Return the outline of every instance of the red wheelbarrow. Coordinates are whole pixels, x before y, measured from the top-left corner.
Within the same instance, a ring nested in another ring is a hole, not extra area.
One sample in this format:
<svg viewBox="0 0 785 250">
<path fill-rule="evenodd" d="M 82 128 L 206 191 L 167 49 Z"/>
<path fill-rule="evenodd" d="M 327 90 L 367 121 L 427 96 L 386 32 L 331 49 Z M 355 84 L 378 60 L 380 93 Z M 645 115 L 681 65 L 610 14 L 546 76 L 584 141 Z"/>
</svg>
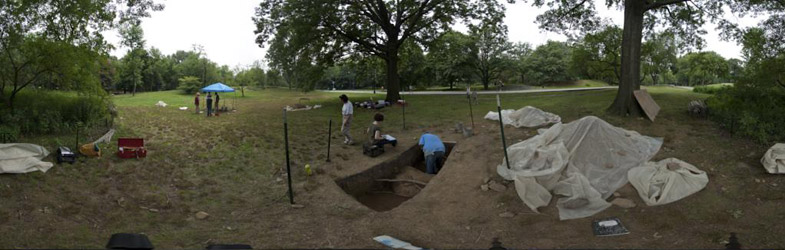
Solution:
<svg viewBox="0 0 785 250">
<path fill-rule="evenodd" d="M 118 150 L 117 155 L 121 158 L 141 158 L 146 157 L 147 151 L 144 147 L 144 138 L 118 138 Z"/>
</svg>

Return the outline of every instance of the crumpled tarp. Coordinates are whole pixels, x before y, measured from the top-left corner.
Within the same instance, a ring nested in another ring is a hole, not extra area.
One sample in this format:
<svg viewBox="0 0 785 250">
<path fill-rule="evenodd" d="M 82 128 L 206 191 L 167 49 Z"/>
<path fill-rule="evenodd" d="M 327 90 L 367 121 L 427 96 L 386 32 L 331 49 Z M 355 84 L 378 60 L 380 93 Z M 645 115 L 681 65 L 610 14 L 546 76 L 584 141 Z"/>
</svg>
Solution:
<svg viewBox="0 0 785 250">
<path fill-rule="evenodd" d="M 155 105 L 155 106 L 160 107 L 167 107 L 165 106 L 169 105 L 164 102 L 159 100 Z"/>
<path fill-rule="evenodd" d="M 768 173 L 773 174 L 785 174 L 785 143 L 778 143 L 769 149 L 762 158 L 761 162 Z"/>
<path fill-rule="evenodd" d="M 501 111 L 504 125 L 511 125 L 517 128 L 524 127 L 538 127 L 553 123 L 557 123 L 561 122 L 561 118 L 559 116 L 552 113 L 546 112 L 537 108 L 529 106 L 526 106 L 518 110 L 507 109 Z M 499 121 L 499 113 L 497 112 L 489 111 L 483 119 L 494 120 Z"/>
<path fill-rule="evenodd" d="M 651 206 L 667 204 L 682 199 L 703 189 L 709 182 L 707 173 L 690 164 L 675 158 L 669 158 L 656 162 L 648 162 L 642 166 L 631 169 L 628 173 L 628 178 L 630 182 L 635 188 L 642 199 L 647 205 Z"/>
<path fill-rule="evenodd" d="M 504 159 L 496 171 L 505 179 L 514 181 L 517 193 L 526 205 L 536 212 L 538 207 L 546 206 L 552 198 L 551 192 L 564 196 L 557 203 L 561 220 L 580 218 L 590 216 L 605 209 L 612 204 L 604 201 L 627 182 L 627 172 L 632 168 L 640 166 L 652 158 L 662 145 L 662 140 L 641 135 L 637 132 L 615 127 L 594 116 L 589 116 L 566 124 L 558 123 L 547 129 L 540 129 L 540 134 L 522 142 L 510 146 L 507 151 L 510 158 L 511 169 L 507 169 Z"/>
<path fill-rule="evenodd" d="M 10 144 L 0 144 L 0 174 L 7 173 L 26 173 L 36 171 L 40 171 L 45 172 L 53 166 L 53 163 L 40 161 L 50 153 L 43 147 L 38 145 L 25 143 L 12 143 Z"/>
</svg>

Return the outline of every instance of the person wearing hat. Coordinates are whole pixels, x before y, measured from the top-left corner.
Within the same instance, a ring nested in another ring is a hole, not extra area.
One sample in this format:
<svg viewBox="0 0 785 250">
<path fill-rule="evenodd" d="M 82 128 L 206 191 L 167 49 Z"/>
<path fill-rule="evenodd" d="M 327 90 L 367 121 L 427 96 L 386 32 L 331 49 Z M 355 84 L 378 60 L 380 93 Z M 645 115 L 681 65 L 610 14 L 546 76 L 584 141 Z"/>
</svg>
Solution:
<svg viewBox="0 0 785 250">
<path fill-rule="evenodd" d="M 342 113 L 342 122 L 341 133 L 345 136 L 344 144 L 350 145 L 354 143 L 350 134 L 350 129 L 351 123 L 353 116 L 353 107 L 347 96 L 343 94 L 338 98 L 343 102 Z"/>
<path fill-rule="evenodd" d="M 441 167 L 443 163 L 446 149 L 445 146 L 439 137 L 439 136 L 425 132 L 420 138 L 419 143 L 424 153 L 426 165 L 426 173 L 431 174 L 437 174 Z"/>
</svg>

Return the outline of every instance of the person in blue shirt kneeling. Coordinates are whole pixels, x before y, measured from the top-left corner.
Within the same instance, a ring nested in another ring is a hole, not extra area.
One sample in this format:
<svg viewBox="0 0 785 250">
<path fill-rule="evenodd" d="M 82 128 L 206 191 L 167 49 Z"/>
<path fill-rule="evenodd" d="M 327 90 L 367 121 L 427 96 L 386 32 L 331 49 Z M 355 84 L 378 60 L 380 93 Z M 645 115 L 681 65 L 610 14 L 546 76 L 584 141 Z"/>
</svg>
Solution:
<svg viewBox="0 0 785 250">
<path fill-rule="evenodd" d="M 423 151 L 425 156 L 426 168 L 426 173 L 431 174 L 437 174 L 441 167 L 444 161 L 445 153 L 446 149 L 443 143 L 440 138 L 436 135 L 426 132 L 420 137 L 419 144 Z"/>
</svg>

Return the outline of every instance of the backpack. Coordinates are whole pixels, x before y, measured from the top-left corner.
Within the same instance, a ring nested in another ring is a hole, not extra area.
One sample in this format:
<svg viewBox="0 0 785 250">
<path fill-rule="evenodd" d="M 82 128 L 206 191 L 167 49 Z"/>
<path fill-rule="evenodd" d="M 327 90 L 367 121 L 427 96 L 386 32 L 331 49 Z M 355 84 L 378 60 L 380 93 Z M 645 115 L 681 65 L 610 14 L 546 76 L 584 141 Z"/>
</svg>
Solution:
<svg viewBox="0 0 785 250">
<path fill-rule="evenodd" d="M 384 153 L 385 152 L 383 146 L 374 145 L 369 143 L 365 143 L 364 145 L 363 143 L 363 154 L 368 156 L 371 157 L 376 157 Z"/>
</svg>

